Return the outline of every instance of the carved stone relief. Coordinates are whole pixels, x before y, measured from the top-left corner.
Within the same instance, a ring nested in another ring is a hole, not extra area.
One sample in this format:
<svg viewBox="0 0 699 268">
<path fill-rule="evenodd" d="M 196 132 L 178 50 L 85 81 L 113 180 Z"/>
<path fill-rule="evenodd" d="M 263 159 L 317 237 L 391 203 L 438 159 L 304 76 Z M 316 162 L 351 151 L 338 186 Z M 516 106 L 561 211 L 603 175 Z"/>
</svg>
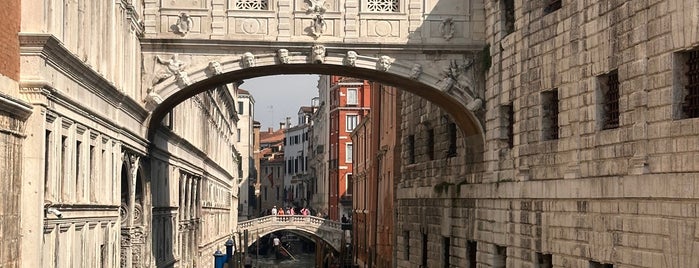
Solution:
<svg viewBox="0 0 699 268">
<path fill-rule="evenodd" d="M 173 54 L 170 59 L 166 60 L 163 59 L 159 56 L 155 56 L 156 62 L 166 67 L 165 69 L 160 71 L 156 72 L 155 78 L 153 81 L 153 85 L 157 84 L 170 77 L 174 75 L 178 77 L 178 78 L 183 77 L 187 78 L 187 73 L 183 71 L 188 64 L 178 59 L 178 54 Z"/>
<path fill-rule="evenodd" d="M 183 12 L 179 16 L 177 21 L 173 27 L 174 32 L 180 34 L 184 37 L 191 29 L 193 24 L 193 20 L 192 19 L 188 14 Z"/>
<path fill-rule="evenodd" d="M 311 34 L 316 38 L 318 38 L 323 35 L 324 32 L 326 28 L 326 23 L 324 18 L 322 14 L 316 14 L 316 15 L 312 21 L 312 24 L 310 28 L 311 30 Z"/>
<path fill-rule="evenodd" d="M 443 38 L 448 41 L 449 40 L 454 37 L 455 29 L 454 23 L 452 18 L 447 18 L 443 20 L 442 21 L 440 27 L 440 32 Z"/>
<path fill-rule="evenodd" d="M 422 73 L 422 67 L 421 65 L 416 63 L 417 64 L 414 64 L 411 70 L 410 78 L 416 80 L 419 78 Z"/>
<path fill-rule="evenodd" d="M 345 62 L 344 60 L 345 65 L 351 66 L 355 66 L 358 54 L 354 51 L 349 51 L 346 53 Z"/>
<path fill-rule="evenodd" d="M 279 49 L 277 52 L 277 56 L 280 63 L 283 64 L 288 64 L 290 60 L 289 51 L 286 49 Z"/>
<path fill-rule="evenodd" d="M 306 0 L 308 4 L 307 11 L 307 13 L 318 13 L 323 14 L 327 10 L 326 5 L 326 1 L 324 0 Z"/>
<path fill-rule="evenodd" d="M 256 65 L 255 60 L 255 55 L 250 52 L 245 52 L 242 57 L 242 59 L 241 63 L 243 68 L 246 68 L 253 67 Z"/>
<path fill-rule="evenodd" d="M 212 61 L 210 62 L 209 63 L 208 68 L 214 75 L 218 75 L 222 73 L 223 72 L 222 65 L 217 61 Z"/>
<path fill-rule="evenodd" d="M 324 46 L 322 45 L 317 44 L 312 47 L 311 56 L 311 62 L 320 64 L 324 63 L 326 50 Z"/>
<path fill-rule="evenodd" d="M 377 65 L 377 69 L 381 71 L 388 71 L 390 68 L 393 61 L 393 60 L 391 57 L 384 55 L 378 59 Z"/>
</svg>

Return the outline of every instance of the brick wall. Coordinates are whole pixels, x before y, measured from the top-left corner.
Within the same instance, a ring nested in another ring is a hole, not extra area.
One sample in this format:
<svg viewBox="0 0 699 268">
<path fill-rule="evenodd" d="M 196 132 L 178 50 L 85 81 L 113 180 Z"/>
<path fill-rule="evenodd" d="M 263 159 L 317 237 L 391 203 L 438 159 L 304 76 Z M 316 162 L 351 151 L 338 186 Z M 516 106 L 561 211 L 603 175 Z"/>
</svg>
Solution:
<svg viewBox="0 0 699 268">
<path fill-rule="evenodd" d="M 3 2 L 3 7 L 0 11 L 0 18 L 3 18 L 3 25 L 0 29 L 0 74 L 9 77 L 14 80 L 19 80 L 19 69 L 20 65 L 19 58 L 19 48 L 18 33 L 20 29 L 20 0 L 7 0 Z"/>
</svg>

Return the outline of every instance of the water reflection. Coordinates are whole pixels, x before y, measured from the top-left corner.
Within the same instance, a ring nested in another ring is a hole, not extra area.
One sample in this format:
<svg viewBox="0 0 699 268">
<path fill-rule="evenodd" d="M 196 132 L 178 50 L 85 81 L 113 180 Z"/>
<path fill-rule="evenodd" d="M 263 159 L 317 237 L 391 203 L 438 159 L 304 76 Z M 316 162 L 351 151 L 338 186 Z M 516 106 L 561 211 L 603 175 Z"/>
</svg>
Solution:
<svg viewBox="0 0 699 268">
<path fill-rule="evenodd" d="M 315 254 L 311 253 L 300 253 L 293 256 L 297 258 L 294 260 L 276 260 L 273 255 L 269 257 L 261 256 L 257 261 L 257 265 L 254 267 L 263 268 L 273 267 L 284 268 L 310 268 L 315 267 Z M 255 263 L 255 261 L 252 262 Z"/>
</svg>

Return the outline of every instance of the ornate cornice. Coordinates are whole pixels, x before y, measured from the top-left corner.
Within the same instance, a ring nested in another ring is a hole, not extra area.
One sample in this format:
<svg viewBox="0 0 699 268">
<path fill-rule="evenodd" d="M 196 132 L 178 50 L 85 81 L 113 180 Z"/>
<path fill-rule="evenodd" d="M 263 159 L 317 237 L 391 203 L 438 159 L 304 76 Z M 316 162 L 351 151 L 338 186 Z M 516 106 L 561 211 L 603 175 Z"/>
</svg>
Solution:
<svg viewBox="0 0 699 268">
<path fill-rule="evenodd" d="M 30 104 L 23 101 L 4 94 L 0 93 L 0 111 L 8 113 L 8 114 L 16 116 L 17 119 L 24 121 L 30 116 L 32 112 L 32 108 Z"/>
</svg>

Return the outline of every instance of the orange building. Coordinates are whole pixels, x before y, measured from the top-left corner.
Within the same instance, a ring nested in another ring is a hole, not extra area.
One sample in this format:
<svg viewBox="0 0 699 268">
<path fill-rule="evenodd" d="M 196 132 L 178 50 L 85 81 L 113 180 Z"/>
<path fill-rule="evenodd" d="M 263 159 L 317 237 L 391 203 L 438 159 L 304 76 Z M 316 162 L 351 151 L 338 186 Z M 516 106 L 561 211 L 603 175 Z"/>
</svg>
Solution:
<svg viewBox="0 0 699 268">
<path fill-rule="evenodd" d="M 352 177 L 352 169 L 353 145 L 349 135 L 368 112 L 371 99 L 369 82 L 360 79 L 337 76 L 331 76 L 331 86 L 329 90 L 329 119 L 330 123 L 329 132 L 329 142 L 330 146 L 329 155 L 329 208 L 328 215 L 330 219 L 339 220 L 344 215 L 348 217 L 352 215 L 352 190 L 348 191 L 348 185 L 351 185 Z"/>
<path fill-rule="evenodd" d="M 355 161 L 353 173 L 356 174 L 352 185 L 353 191 L 353 230 L 352 243 L 355 254 L 355 262 L 361 267 L 392 267 L 394 223 L 394 179 L 400 171 L 401 149 L 400 140 L 401 132 L 400 119 L 400 90 L 373 82 L 371 88 L 371 112 L 351 134 L 352 140 L 356 147 L 354 154 Z"/>
</svg>

